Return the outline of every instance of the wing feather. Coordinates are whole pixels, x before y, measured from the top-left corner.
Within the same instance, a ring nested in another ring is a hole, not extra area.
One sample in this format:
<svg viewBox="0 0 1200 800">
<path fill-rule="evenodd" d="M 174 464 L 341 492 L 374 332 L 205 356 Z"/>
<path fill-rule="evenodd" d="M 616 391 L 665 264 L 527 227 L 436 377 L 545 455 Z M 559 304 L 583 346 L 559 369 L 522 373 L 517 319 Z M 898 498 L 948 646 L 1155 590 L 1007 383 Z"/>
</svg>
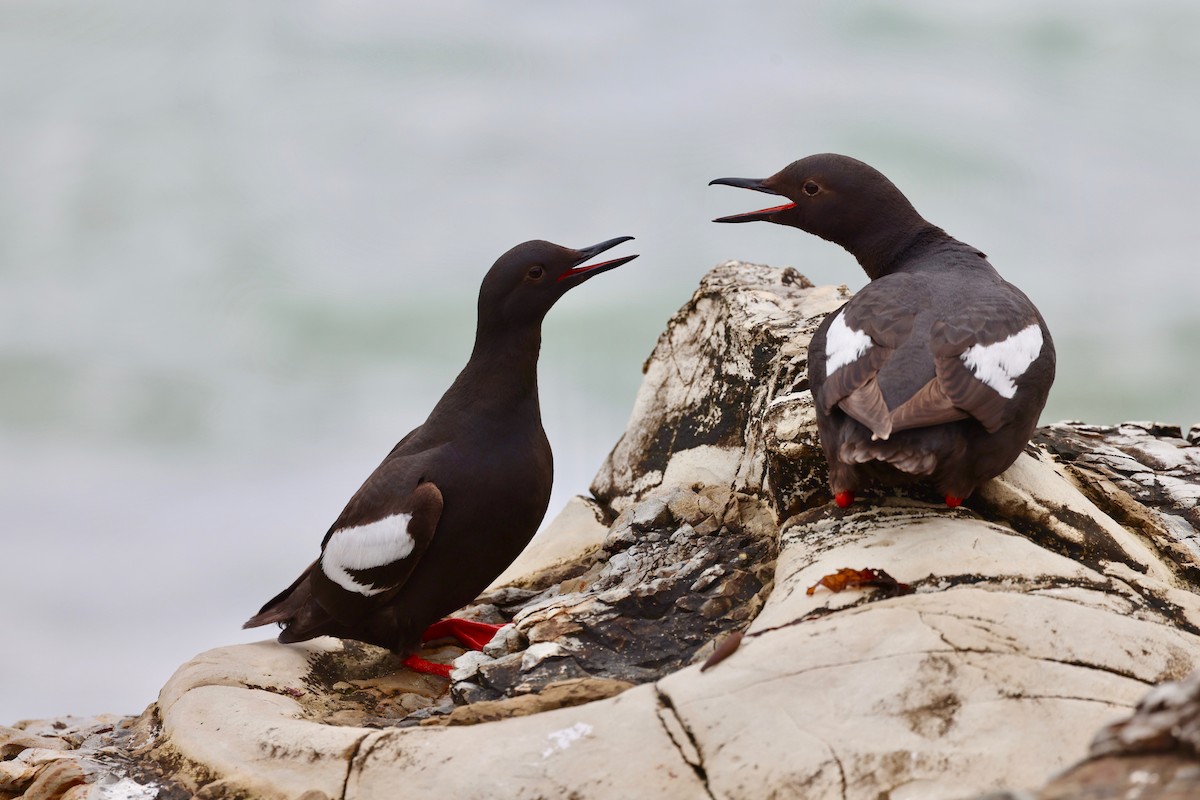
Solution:
<svg viewBox="0 0 1200 800">
<path fill-rule="evenodd" d="M 915 394 L 891 413 L 891 423 L 893 431 L 898 431 L 952 422 L 969 417 L 968 413 L 955 405 L 946 394 L 938 378 L 927 383 Z"/>
<path fill-rule="evenodd" d="M 874 375 L 872 377 L 839 402 L 839 406 L 849 415 L 871 430 L 873 439 L 888 440 L 893 430 L 893 421 Z"/>
<path fill-rule="evenodd" d="M 374 507 L 375 519 L 367 520 L 345 512 L 326 537 L 321 556 L 312 572 L 314 598 L 337 620 L 347 622 L 356 621 L 366 611 L 386 601 L 409 577 L 433 538 L 443 507 L 442 493 L 432 481 L 419 484 L 411 493 Z"/>
<path fill-rule="evenodd" d="M 953 405 L 976 419 L 991 433 L 1009 423 L 1018 409 L 1015 399 L 1019 378 L 1046 352 L 1043 326 L 1035 310 L 1024 296 L 1015 290 L 990 295 L 985 302 L 971 304 L 952 317 L 935 323 L 931 330 L 930 348 L 934 355 L 938 383 L 943 393 Z"/>
</svg>

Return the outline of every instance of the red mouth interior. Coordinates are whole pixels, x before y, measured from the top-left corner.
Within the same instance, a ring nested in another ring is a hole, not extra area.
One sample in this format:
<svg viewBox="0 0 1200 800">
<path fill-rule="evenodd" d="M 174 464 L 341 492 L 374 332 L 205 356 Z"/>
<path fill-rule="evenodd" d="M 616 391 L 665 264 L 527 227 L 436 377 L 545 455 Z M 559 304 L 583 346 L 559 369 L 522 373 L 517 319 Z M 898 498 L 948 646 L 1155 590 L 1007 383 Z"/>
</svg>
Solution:
<svg viewBox="0 0 1200 800">
<path fill-rule="evenodd" d="M 557 279 L 559 281 L 597 269 L 601 268 L 618 261 L 622 261 L 623 257 L 595 264 L 578 266 L 570 269 L 560 275 Z"/>
<path fill-rule="evenodd" d="M 751 212 L 747 212 L 743 214 L 735 215 L 735 216 L 763 215 L 790 209 L 795 207 L 796 203 L 787 203 L 777 206 L 763 209 Z"/>
</svg>

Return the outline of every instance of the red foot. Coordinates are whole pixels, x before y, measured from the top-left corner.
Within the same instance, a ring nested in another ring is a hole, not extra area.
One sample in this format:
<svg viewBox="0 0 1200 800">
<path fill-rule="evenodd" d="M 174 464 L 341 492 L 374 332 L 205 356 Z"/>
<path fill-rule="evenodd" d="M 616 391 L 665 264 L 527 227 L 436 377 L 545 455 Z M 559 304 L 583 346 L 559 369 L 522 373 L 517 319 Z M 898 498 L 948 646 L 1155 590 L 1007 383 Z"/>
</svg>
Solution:
<svg viewBox="0 0 1200 800">
<path fill-rule="evenodd" d="M 946 505 L 951 508 L 955 508 L 961 505 L 964 499 L 964 498 L 957 497 L 952 495 L 945 495 L 945 501 Z"/>
<path fill-rule="evenodd" d="M 470 649 L 480 650 L 491 641 L 497 631 L 503 626 L 495 625 L 457 618 L 448 617 L 440 620 L 428 627 L 422 635 L 422 643 L 451 636 Z M 402 662 L 405 666 L 417 672 L 448 678 L 453 667 L 449 664 L 442 664 L 431 662 L 411 654 Z"/>
<path fill-rule="evenodd" d="M 431 662 L 414 655 L 410 655 L 403 661 L 403 665 L 414 671 L 421 673 L 434 675 L 448 679 L 453 668 L 451 664 L 442 664 Z"/>
<path fill-rule="evenodd" d="M 494 636 L 503 626 L 484 623 L 452 617 L 447 617 L 436 622 L 427 628 L 422 636 L 422 643 L 451 636 L 467 647 L 474 650 L 480 650 L 489 643 Z"/>
<path fill-rule="evenodd" d="M 855 493 L 852 491 L 842 491 L 835 494 L 835 502 L 838 507 L 843 508 L 849 507 L 853 502 L 855 498 Z"/>
</svg>

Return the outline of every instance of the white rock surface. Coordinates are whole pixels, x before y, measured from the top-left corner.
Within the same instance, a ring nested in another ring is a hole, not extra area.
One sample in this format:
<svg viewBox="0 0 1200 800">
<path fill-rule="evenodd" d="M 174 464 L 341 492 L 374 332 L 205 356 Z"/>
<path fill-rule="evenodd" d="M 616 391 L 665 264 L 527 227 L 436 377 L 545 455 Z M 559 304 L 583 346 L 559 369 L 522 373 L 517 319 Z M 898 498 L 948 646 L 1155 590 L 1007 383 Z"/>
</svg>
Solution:
<svg viewBox="0 0 1200 800">
<path fill-rule="evenodd" d="M 1086 754 L 1093 730 L 1133 704 L 1155 682 L 1178 675 L 1200 652 L 1200 640 L 1126 603 L 1112 603 L 1106 579 L 994 525 L 953 512 L 890 508 L 857 512 L 851 532 L 829 517 L 788 527 L 777 571 L 778 586 L 736 653 L 707 673 L 680 672 L 659 685 L 695 738 L 715 797 L 759 798 L 766 787 L 791 787 L 801 796 L 865 798 L 954 798 L 987 788 L 1034 785 Z M 803 590 L 840 566 L 870 564 L 916 586 L 916 594 L 863 604 L 862 594 L 831 595 L 820 587 L 810 597 Z"/>
<path fill-rule="evenodd" d="M 423 707 L 420 727 L 361 728 L 364 713 L 345 717 L 344 703 L 378 678 L 352 674 L 353 649 L 326 638 L 295 647 L 268 643 L 215 649 L 182 666 L 162 691 L 133 756 L 142 769 L 162 769 L 163 786 L 209 798 L 632 798 L 962 798 L 1001 788 L 1030 791 L 1085 755 L 1096 730 L 1128 715 L 1152 686 L 1184 678 L 1200 660 L 1200 604 L 1196 528 L 1200 446 L 1158 426 L 1051 426 L 1012 468 L 957 511 L 902 497 L 868 497 L 844 512 L 830 505 L 806 385 L 806 345 L 821 316 L 845 300 L 844 288 L 813 288 L 796 272 L 728 262 L 709 274 L 660 339 L 627 430 L 592 487 L 605 516 L 582 498 L 573 501 L 489 593 L 491 614 L 505 601 L 517 610 L 515 624 L 487 652 L 459 658 L 455 691 L 490 670 L 517 683 L 478 720 L 530 698 L 529 672 L 569 663 L 597 632 L 611 642 L 601 661 L 646 655 L 619 631 L 688 631 L 688 615 L 744 632 L 739 648 L 702 671 L 698 663 L 665 675 L 634 664 L 648 682 L 598 701 L 474 725 Z M 895 596 L 857 588 L 836 594 L 814 584 L 843 567 L 882 569 L 915 591 Z M 49 739 L 23 739 L 31 730 L 14 734 L 0 764 L 29 786 Z M 736 551 L 769 538 L 775 577 L 761 584 Z M 1195 726 L 1191 683 L 1148 711 Z M 660 617 L 620 616 L 640 598 Z"/>
<path fill-rule="evenodd" d="M 376 733 L 364 743 L 347 787 L 346 798 L 419 797 L 447 797 L 484 800 L 494 798 L 638 797 L 689 800 L 706 796 L 703 784 L 687 763 L 659 717 L 660 707 L 653 685 L 634 688 L 614 698 L 582 706 L 469 727 L 426 730 L 418 729 Z"/>
<path fill-rule="evenodd" d="M 618 513 L 660 485 L 727 485 L 735 491 L 761 492 L 767 479 L 769 431 L 762 423 L 769 407 L 787 396 L 802 403 L 797 385 L 806 381 L 807 344 L 822 317 L 849 299 L 846 287 L 815 287 L 796 271 L 727 261 L 707 274 L 689 302 L 672 318 L 645 367 L 645 373 L 627 429 L 593 481 L 592 493 Z"/>
</svg>

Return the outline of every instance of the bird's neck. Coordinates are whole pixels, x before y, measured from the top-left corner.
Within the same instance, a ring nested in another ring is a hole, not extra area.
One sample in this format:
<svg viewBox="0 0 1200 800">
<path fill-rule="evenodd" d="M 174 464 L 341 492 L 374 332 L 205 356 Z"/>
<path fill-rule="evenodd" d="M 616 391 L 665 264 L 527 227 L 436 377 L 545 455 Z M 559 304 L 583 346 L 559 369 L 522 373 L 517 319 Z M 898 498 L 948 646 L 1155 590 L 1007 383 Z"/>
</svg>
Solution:
<svg viewBox="0 0 1200 800">
<path fill-rule="evenodd" d="M 540 416 L 537 387 L 537 369 L 541 340 L 540 324 L 499 330 L 480 327 L 470 359 L 455 381 L 448 396 L 453 395 L 470 407 L 485 410 L 490 417 L 518 413 L 531 413 Z"/>
<path fill-rule="evenodd" d="M 910 225 L 894 227 L 859 239 L 851 251 L 871 280 L 898 270 L 911 258 L 927 248 L 950 239 L 943 230 L 915 215 Z"/>
</svg>

